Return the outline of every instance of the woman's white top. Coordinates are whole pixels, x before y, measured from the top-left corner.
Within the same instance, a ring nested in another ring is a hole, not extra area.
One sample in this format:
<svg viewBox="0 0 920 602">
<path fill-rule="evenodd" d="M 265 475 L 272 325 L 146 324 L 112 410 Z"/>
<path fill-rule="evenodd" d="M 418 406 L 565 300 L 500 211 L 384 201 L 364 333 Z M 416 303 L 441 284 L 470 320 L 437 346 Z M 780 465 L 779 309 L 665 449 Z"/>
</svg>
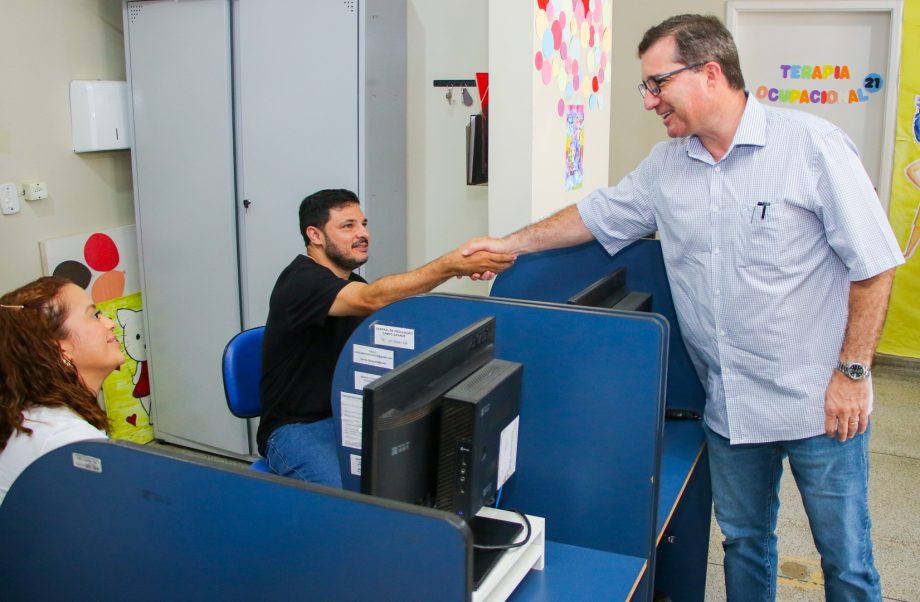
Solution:
<svg viewBox="0 0 920 602">
<path fill-rule="evenodd" d="M 106 433 L 92 426 L 68 407 L 56 407 L 36 406 L 23 411 L 25 427 L 32 429 L 32 435 L 14 431 L 0 455 L 0 504 L 14 481 L 30 464 L 44 454 L 70 443 L 90 439 L 108 438 Z"/>
</svg>

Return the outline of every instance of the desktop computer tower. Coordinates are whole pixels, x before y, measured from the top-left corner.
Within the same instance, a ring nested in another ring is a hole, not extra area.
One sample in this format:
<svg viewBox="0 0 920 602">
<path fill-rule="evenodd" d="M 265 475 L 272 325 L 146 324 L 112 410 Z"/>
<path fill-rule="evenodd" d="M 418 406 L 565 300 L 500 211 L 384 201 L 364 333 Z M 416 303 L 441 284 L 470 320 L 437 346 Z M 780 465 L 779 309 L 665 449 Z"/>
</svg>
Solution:
<svg viewBox="0 0 920 602">
<path fill-rule="evenodd" d="M 495 498 L 497 490 L 513 472 L 516 464 L 517 440 L 523 368 L 522 364 L 498 359 L 493 359 L 448 392 L 443 398 L 436 498 L 436 507 L 453 513 L 469 521 L 483 505 L 491 505 Z"/>
</svg>

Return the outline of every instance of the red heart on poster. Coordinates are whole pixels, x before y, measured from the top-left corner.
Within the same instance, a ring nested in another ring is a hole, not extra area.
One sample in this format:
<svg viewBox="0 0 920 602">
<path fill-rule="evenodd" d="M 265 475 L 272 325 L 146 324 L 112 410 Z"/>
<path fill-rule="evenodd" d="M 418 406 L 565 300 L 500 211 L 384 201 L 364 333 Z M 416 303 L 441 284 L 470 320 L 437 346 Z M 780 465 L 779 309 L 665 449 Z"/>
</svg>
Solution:
<svg viewBox="0 0 920 602">
<path fill-rule="evenodd" d="M 136 427 L 137 425 L 137 415 L 136 413 L 131 415 L 126 418 L 126 422 L 130 423 L 131 425 Z"/>
<path fill-rule="evenodd" d="M 537 0 L 537 4 L 540 9 L 545 10 L 549 0 Z"/>
</svg>

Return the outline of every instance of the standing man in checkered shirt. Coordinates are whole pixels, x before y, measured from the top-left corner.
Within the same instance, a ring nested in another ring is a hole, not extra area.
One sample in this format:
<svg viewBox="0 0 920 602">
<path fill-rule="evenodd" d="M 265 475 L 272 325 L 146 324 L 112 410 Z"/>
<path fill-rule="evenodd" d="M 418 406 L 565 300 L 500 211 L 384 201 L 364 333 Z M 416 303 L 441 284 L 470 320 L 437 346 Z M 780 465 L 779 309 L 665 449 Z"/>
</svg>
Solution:
<svg viewBox="0 0 920 602">
<path fill-rule="evenodd" d="M 729 600 L 773 600 L 776 594 L 777 552 L 775 532 L 783 458 L 788 457 L 822 561 L 828 600 L 881 600 L 879 581 L 872 554 L 868 500 L 868 444 L 872 403 L 871 362 L 884 323 L 894 270 L 904 260 L 872 185 L 849 138 L 836 126 L 803 112 L 762 106 L 746 91 L 732 34 L 714 17 L 681 14 L 647 31 L 638 49 L 643 76 L 639 89 L 646 109 L 659 115 L 671 140 L 656 145 L 646 159 L 615 187 L 596 190 L 582 201 L 502 239 L 478 239 L 466 249 L 521 254 L 598 240 L 612 255 L 640 237 L 659 232 L 671 290 L 684 339 L 707 394 L 705 418 L 716 517 L 724 535 L 726 588 Z"/>
</svg>

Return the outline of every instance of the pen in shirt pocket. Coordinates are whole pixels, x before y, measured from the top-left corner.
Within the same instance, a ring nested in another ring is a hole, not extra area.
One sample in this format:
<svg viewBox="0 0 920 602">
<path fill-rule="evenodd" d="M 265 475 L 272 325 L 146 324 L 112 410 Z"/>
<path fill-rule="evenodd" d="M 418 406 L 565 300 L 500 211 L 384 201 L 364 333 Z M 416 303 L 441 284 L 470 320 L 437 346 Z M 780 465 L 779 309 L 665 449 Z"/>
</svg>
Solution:
<svg viewBox="0 0 920 602">
<path fill-rule="evenodd" d="M 765 219 L 767 208 L 773 203 L 769 202 L 761 201 L 756 203 L 755 207 L 753 209 L 751 219 L 750 221 L 753 222 L 754 218 L 760 208 L 760 219 L 763 220 Z"/>
</svg>

